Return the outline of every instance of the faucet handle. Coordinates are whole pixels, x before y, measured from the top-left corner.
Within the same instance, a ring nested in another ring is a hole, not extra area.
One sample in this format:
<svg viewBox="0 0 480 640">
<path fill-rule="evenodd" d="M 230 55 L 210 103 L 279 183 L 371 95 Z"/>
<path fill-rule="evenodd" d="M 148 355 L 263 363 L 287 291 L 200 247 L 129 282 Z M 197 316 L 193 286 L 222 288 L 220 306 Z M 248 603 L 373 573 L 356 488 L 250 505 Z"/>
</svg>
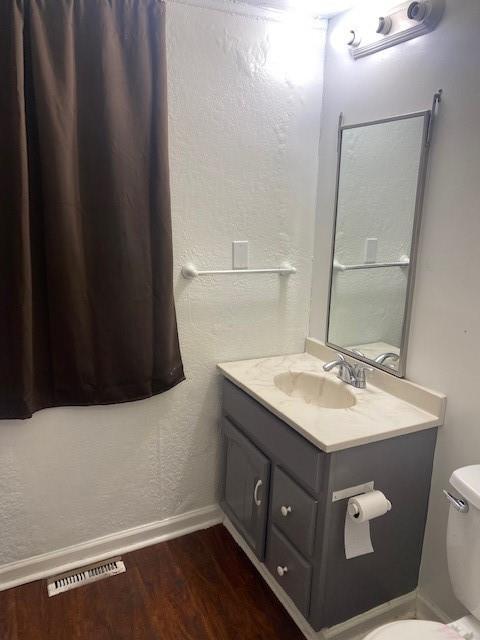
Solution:
<svg viewBox="0 0 480 640">
<path fill-rule="evenodd" d="M 356 386 L 359 388 L 366 388 L 366 374 L 375 371 L 372 367 L 362 363 L 358 363 L 360 364 L 355 365 L 354 373 L 356 382 Z"/>
<path fill-rule="evenodd" d="M 336 359 L 326 363 L 322 366 L 324 371 L 328 372 L 338 366 L 338 372 L 337 377 L 343 379 L 346 370 L 350 374 L 352 369 L 352 365 L 346 360 L 345 356 L 341 353 L 337 353 Z"/>
<path fill-rule="evenodd" d="M 360 370 L 362 369 L 369 372 L 373 372 L 375 369 L 369 365 L 365 363 L 361 362 L 358 362 L 355 366 Z"/>
<path fill-rule="evenodd" d="M 355 365 L 355 370 L 357 374 L 361 374 L 365 375 L 365 373 L 370 373 L 374 372 L 374 368 L 366 364 L 362 363 L 359 363 Z"/>
<path fill-rule="evenodd" d="M 362 357 L 366 357 L 364 353 L 358 349 L 355 349 L 355 348 L 351 350 L 353 354 L 354 353 Z"/>
<path fill-rule="evenodd" d="M 398 362 L 400 358 L 399 354 L 392 352 L 387 352 L 380 354 L 375 358 L 375 362 L 379 363 L 380 364 L 385 364 L 385 360 L 390 359 L 394 362 Z"/>
</svg>

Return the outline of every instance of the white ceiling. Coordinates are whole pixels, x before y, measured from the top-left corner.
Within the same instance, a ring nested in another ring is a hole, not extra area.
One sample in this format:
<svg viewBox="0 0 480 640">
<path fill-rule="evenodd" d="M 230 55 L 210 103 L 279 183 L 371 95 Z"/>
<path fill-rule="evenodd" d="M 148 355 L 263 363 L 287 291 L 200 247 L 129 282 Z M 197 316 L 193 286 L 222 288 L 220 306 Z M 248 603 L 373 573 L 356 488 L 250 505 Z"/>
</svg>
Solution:
<svg viewBox="0 0 480 640">
<path fill-rule="evenodd" d="M 321 17 L 329 18 L 337 14 L 347 10 L 367 0 L 242 0 L 248 4 L 260 7 L 264 7 L 277 10 L 289 10 L 302 9 Z"/>
</svg>

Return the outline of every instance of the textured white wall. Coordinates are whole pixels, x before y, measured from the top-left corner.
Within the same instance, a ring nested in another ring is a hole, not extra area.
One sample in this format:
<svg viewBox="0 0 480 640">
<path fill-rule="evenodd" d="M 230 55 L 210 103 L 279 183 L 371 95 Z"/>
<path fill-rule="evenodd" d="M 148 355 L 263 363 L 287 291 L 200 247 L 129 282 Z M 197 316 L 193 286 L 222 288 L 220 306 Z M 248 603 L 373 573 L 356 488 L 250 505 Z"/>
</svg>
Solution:
<svg viewBox="0 0 480 640">
<path fill-rule="evenodd" d="M 354 62 L 341 44 L 339 36 L 350 22 L 348 14 L 334 20 L 330 26 L 327 48 L 320 153 L 319 191 L 311 325 L 311 335 L 324 339 L 334 192 L 336 148 L 336 124 L 339 112 L 343 111 L 348 122 L 361 121 L 428 108 L 435 89 L 442 87 L 445 92 L 432 144 L 423 215 L 407 370 L 410 379 L 446 393 L 448 397 L 446 425 L 439 431 L 420 583 L 422 593 L 454 617 L 462 611 L 453 596 L 447 571 L 445 541 L 448 510 L 441 493 L 452 471 L 459 466 L 480 462 L 480 423 L 478 407 L 478 374 L 475 363 L 480 360 L 480 303 L 478 279 L 480 271 L 479 239 L 480 95 L 479 69 L 480 59 L 480 3 L 476 0 L 447 0 L 445 18 L 434 32 L 407 43 Z"/>
<path fill-rule="evenodd" d="M 273 275 L 206 278 L 188 283 L 178 276 L 176 290 L 179 329 L 187 381 L 163 395 L 141 402 L 93 408 L 60 408 L 42 411 L 26 422 L 3 421 L 0 425 L 0 565 L 215 503 L 218 462 L 219 385 L 215 367 L 217 361 L 302 350 L 308 321 L 319 127 L 322 87 L 323 32 L 297 24 L 290 27 L 266 20 L 174 4 L 167 6 L 171 173 L 176 274 L 187 258 L 204 267 L 229 267 L 232 239 L 249 239 L 252 265 L 275 265 L 288 258 L 299 270 L 288 282 Z"/>
</svg>

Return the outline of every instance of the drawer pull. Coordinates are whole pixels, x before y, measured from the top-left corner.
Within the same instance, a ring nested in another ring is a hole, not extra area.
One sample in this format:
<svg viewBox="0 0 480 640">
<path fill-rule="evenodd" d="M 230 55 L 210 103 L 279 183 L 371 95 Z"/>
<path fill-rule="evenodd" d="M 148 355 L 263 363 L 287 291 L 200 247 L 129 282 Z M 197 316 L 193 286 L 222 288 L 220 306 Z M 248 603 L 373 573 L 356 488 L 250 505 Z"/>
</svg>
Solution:
<svg viewBox="0 0 480 640">
<path fill-rule="evenodd" d="M 282 515 L 282 516 L 287 517 L 289 513 L 293 512 L 292 511 L 292 507 L 291 506 L 285 507 L 287 506 L 282 506 L 280 510 Z"/>
<path fill-rule="evenodd" d="M 262 501 L 258 496 L 258 492 L 260 488 L 263 484 L 262 480 L 258 480 L 255 486 L 254 491 L 254 501 L 257 507 L 261 507 Z"/>
<path fill-rule="evenodd" d="M 288 572 L 288 568 L 287 566 L 281 567 L 283 566 L 277 566 L 277 572 L 278 576 L 282 577 L 283 576 Z"/>
</svg>

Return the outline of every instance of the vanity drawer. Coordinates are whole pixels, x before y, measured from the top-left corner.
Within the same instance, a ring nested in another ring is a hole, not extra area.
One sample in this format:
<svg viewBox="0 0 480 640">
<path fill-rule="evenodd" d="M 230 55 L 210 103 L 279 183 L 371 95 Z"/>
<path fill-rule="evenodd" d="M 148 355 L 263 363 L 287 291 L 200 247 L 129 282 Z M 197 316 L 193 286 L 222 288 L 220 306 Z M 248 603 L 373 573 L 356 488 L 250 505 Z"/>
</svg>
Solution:
<svg viewBox="0 0 480 640">
<path fill-rule="evenodd" d="M 312 492 L 317 493 L 321 491 L 326 461 L 326 455 L 251 397 L 228 380 L 224 380 L 223 401 L 224 413 L 246 433 L 250 439 L 254 442 L 276 462 L 280 463 L 297 480 Z"/>
<path fill-rule="evenodd" d="M 299 550 L 306 555 L 310 556 L 313 551 L 317 506 L 317 501 L 312 498 L 278 467 L 274 470 L 273 491 L 271 506 L 271 516 L 274 523 Z"/>
<path fill-rule="evenodd" d="M 301 612 L 307 617 L 309 610 L 311 582 L 311 566 L 290 544 L 273 525 L 270 529 L 267 551 L 265 563 L 269 570 L 276 580 L 289 596 Z"/>
</svg>

